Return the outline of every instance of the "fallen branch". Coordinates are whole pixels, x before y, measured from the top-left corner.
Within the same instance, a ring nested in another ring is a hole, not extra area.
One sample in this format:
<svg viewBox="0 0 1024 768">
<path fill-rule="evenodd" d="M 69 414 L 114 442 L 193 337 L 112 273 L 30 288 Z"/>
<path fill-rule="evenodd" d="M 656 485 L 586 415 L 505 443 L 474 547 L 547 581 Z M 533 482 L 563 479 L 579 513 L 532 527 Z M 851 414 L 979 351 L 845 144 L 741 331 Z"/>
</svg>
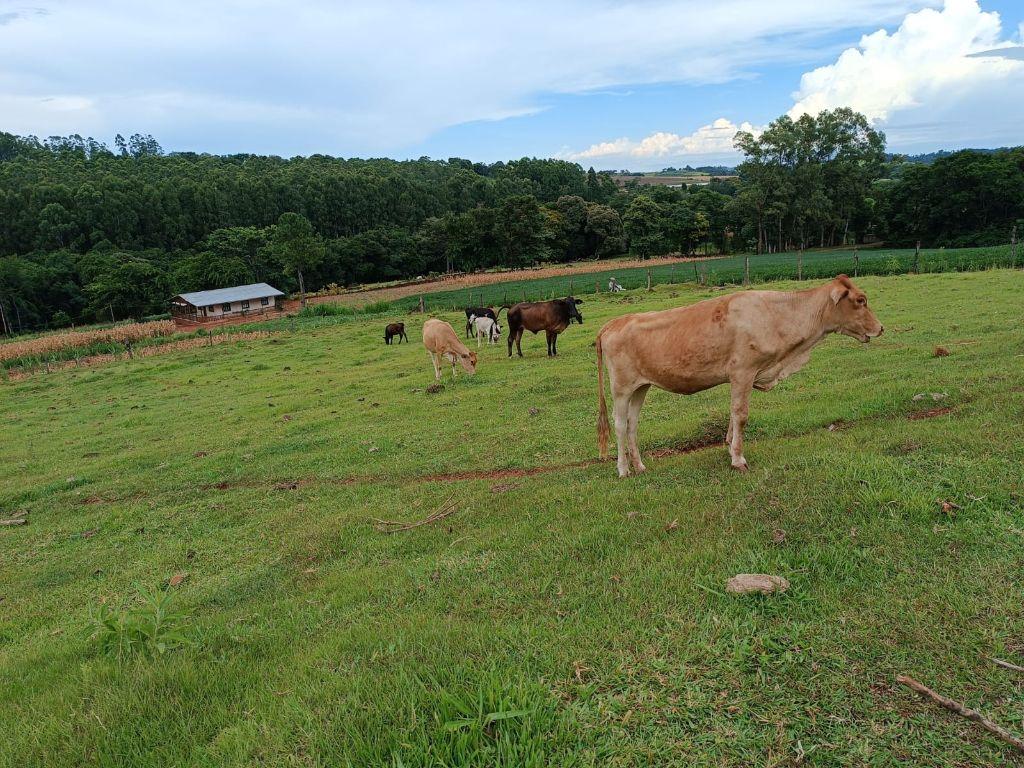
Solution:
<svg viewBox="0 0 1024 768">
<path fill-rule="evenodd" d="M 432 523 L 436 522 L 454 513 L 457 509 L 457 505 L 452 503 L 454 496 L 454 491 L 445 502 L 427 517 L 421 520 L 410 523 L 399 521 L 392 521 L 375 518 L 371 518 L 376 524 L 377 530 L 386 533 L 392 533 L 404 531 Z"/>
<path fill-rule="evenodd" d="M 985 717 L 977 711 L 967 708 L 962 704 L 939 694 L 907 675 L 898 675 L 896 680 L 942 707 L 975 723 L 1017 749 L 1024 752 L 1024 740 L 1020 739 Z"/>
<path fill-rule="evenodd" d="M 0 520 L 0 526 L 14 526 L 26 524 L 28 521 L 24 518 L 15 518 L 13 519 Z"/>
<path fill-rule="evenodd" d="M 1024 666 L 1020 666 L 1003 660 L 992 657 L 985 657 L 994 664 L 1012 671 L 1024 673 Z"/>
</svg>

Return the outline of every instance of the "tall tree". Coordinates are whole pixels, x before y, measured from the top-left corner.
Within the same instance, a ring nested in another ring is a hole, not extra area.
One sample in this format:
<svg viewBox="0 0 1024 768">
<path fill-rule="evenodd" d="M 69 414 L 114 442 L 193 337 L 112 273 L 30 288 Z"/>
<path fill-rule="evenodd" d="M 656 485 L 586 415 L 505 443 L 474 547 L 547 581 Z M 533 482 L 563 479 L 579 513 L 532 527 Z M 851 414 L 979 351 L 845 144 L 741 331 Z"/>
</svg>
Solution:
<svg viewBox="0 0 1024 768">
<path fill-rule="evenodd" d="M 273 258 L 277 260 L 287 272 L 296 274 L 299 286 L 301 306 L 306 306 L 305 272 L 316 267 L 322 262 L 325 255 L 325 248 L 322 239 L 315 233 L 311 224 L 305 216 L 292 212 L 281 214 L 271 232 L 268 249 Z"/>
</svg>

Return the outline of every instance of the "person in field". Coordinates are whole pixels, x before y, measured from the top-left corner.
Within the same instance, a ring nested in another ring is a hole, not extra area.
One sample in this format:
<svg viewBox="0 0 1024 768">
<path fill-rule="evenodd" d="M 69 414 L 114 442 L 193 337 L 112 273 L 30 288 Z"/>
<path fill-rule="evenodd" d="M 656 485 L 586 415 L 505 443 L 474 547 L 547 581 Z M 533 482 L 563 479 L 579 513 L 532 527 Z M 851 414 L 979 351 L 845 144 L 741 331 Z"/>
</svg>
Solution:
<svg viewBox="0 0 1024 768">
<path fill-rule="evenodd" d="M 474 374 L 477 362 L 477 352 L 470 351 L 459 338 L 450 324 L 439 319 L 431 318 L 424 323 L 422 335 L 423 343 L 429 354 L 434 368 L 436 381 L 440 381 L 441 377 L 440 359 L 445 358 L 451 362 L 453 379 L 456 375 L 456 365 L 457 361 L 469 374 Z"/>
<path fill-rule="evenodd" d="M 630 462 L 637 473 L 645 471 L 636 442 L 638 418 L 648 390 L 652 385 L 676 394 L 693 394 L 728 382 L 731 387 L 731 414 L 726 440 L 733 468 L 746 472 L 747 462 L 743 454 L 743 436 L 752 389 L 766 391 L 805 365 L 814 347 L 830 333 L 842 333 L 865 343 L 883 333 L 883 327 L 867 304 L 867 296 L 844 275 L 816 288 L 796 292 L 744 291 L 669 310 L 626 315 L 606 323 L 596 336 L 598 373 L 598 439 L 601 458 L 606 458 L 609 429 L 603 376 L 606 367 L 612 394 L 617 447 L 617 467 L 620 478 L 630 474 Z"/>
</svg>

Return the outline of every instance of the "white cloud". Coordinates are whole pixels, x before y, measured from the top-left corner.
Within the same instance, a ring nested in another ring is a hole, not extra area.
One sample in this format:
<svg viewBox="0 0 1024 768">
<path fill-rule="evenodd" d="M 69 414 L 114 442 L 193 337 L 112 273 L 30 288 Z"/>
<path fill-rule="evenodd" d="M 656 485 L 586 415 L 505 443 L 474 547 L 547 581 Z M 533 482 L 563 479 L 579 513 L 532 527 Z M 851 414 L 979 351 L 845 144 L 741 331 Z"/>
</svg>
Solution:
<svg viewBox="0 0 1024 768">
<path fill-rule="evenodd" d="M 576 161 L 611 160 L 628 166 L 630 161 L 638 162 L 645 167 L 651 166 L 651 161 L 658 161 L 731 157 L 735 155 L 733 140 L 738 131 L 756 132 L 760 131 L 748 122 L 737 125 L 723 116 L 687 135 L 683 135 L 667 132 L 656 132 L 638 141 L 622 138 L 609 142 L 598 143 L 581 152 L 565 154 L 568 158 Z"/>
<path fill-rule="evenodd" d="M 1015 39 L 1004 39 L 999 14 L 982 10 L 977 0 L 946 0 L 941 9 L 924 9 L 907 15 L 893 33 L 882 29 L 861 38 L 858 46 L 844 50 L 833 63 L 803 74 L 789 116 L 848 106 L 866 115 L 875 125 L 887 131 L 890 147 L 898 151 L 1020 144 L 1020 126 L 1024 121 L 1024 46 L 1024 24 Z M 579 153 L 565 152 L 562 156 L 581 161 L 602 158 L 606 166 L 652 168 L 665 166 L 664 160 L 709 162 L 700 155 L 710 155 L 725 163 L 737 160 L 731 140 L 737 129 L 752 130 L 748 122 L 738 126 L 723 118 L 687 136 L 658 132 L 636 142 L 627 138 L 595 144 Z"/>
<path fill-rule="evenodd" d="M 1003 39 L 999 14 L 983 11 L 976 0 L 947 0 L 941 11 L 928 9 L 909 14 L 895 32 L 878 31 L 863 37 L 857 47 L 845 50 L 834 63 L 803 74 L 790 115 L 794 117 L 844 105 L 860 111 L 889 133 L 890 143 L 907 147 L 943 141 L 950 145 L 1020 140 L 1019 129 L 1024 112 L 1019 94 L 1024 93 L 1024 62 L 1013 60 L 1015 41 Z M 971 54 L 1005 48 L 1008 55 L 979 58 Z"/>
<path fill-rule="evenodd" d="M 142 3 L 126 0 L 33 0 L 42 13 L 0 0 L 0 130 L 45 135 L 70 131 L 107 138 L 115 132 L 150 131 L 171 148 L 221 151 L 330 152 L 339 154 L 396 153 L 451 125 L 532 113 L 544 108 L 546 96 L 653 83 L 719 83 L 767 62 L 806 62 L 809 50 L 838 30 L 863 27 L 869 21 L 891 22 L 933 0 L 792 0 L 770 3 L 759 0 L 518 0 L 448 0 L 444 3 L 409 0 L 250 0 L 180 0 L 174 3 Z M 55 96 L 78 108 L 61 112 L 41 105 Z"/>
</svg>

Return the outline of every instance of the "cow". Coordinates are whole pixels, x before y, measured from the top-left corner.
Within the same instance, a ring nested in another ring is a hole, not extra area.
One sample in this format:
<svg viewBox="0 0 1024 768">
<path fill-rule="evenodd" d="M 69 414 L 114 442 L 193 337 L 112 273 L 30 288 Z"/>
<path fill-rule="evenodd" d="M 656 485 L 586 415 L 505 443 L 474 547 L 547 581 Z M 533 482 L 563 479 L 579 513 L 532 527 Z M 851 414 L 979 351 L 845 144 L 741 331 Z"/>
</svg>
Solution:
<svg viewBox="0 0 1024 768">
<path fill-rule="evenodd" d="M 620 316 L 604 325 L 596 339 L 599 396 L 597 429 L 600 456 L 606 459 L 609 430 L 603 377 L 606 366 L 612 394 L 617 447 L 617 467 L 620 478 L 630 474 L 630 462 L 637 473 L 645 471 L 636 442 L 638 418 L 650 386 L 679 394 L 692 394 L 729 382 L 731 389 L 731 414 L 726 439 L 733 467 L 744 472 L 748 467 L 742 448 L 751 390 L 767 391 L 805 365 L 814 347 L 830 333 L 841 333 L 865 343 L 883 333 L 884 328 L 867 305 L 866 295 L 843 274 L 813 289 L 794 292 L 744 291 L 669 310 Z"/>
<path fill-rule="evenodd" d="M 431 318 L 424 323 L 422 335 L 423 343 L 429 354 L 434 368 L 436 381 L 440 381 L 441 377 L 440 358 L 445 357 L 452 363 L 452 377 L 456 376 L 456 361 L 470 374 L 475 373 L 477 361 L 477 354 L 469 350 L 458 337 L 451 325 L 439 319 Z"/>
<path fill-rule="evenodd" d="M 393 338 L 397 337 L 399 345 L 403 338 L 408 342 L 408 337 L 405 331 L 404 323 L 399 322 L 388 324 L 385 329 L 384 336 L 386 344 L 391 345 Z"/>
<path fill-rule="evenodd" d="M 577 308 L 583 301 L 570 296 L 565 298 L 541 302 L 525 302 L 516 304 L 508 310 L 508 357 L 512 357 L 514 343 L 519 356 L 522 358 L 521 341 L 524 331 L 528 330 L 535 334 L 542 330 L 546 331 L 548 356 L 557 356 L 557 336 L 569 326 L 574 319 L 582 325 L 583 319 Z"/>
<path fill-rule="evenodd" d="M 489 317 L 478 317 L 474 314 L 471 318 L 471 323 L 475 329 L 475 333 L 478 343 L 478 348 L 480 347 L 482 338 L 487 338 L 488 344 L 496 344 L 502 332 L 500 324 L 495 320 Z"/>
<path fill-rule="evenodd" d="M 500 312 L 504 309 L 508 309 L 508 307 L 503 305 L 496 310 L 494 307 L 467 307 L 465 310 L 466 318 L 466 338 L 471 338 L 473 334 L 472 327 L 472 317 L 488 317 L 498 322 Z"/>
</svg>

